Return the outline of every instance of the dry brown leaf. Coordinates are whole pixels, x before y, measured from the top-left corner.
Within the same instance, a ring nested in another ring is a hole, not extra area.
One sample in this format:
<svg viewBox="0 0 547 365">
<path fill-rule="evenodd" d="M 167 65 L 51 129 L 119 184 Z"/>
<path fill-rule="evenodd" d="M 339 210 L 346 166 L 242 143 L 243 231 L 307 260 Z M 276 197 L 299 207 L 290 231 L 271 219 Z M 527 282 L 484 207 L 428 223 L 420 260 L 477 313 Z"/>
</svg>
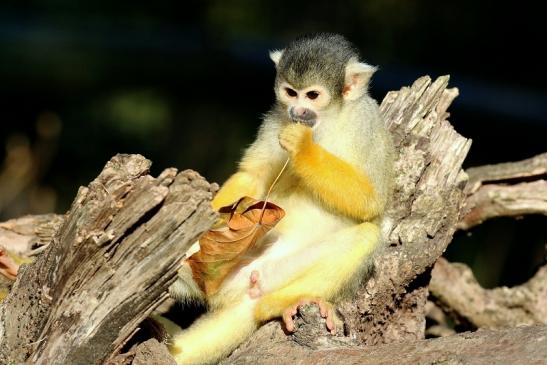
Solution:
<svg viewBox="0 0 547 365">
<path fill-rule="evenodd" d="M 256 242 L 272 229 L 285 214 L 282 208 L 270 202 L 258 201 L 249 197 L 243 197 L 231 206 L 222 207 L 219 211 L 220 219 L 214 227 L 202 236 L 200 240 L 200 250 L 189 258 L 188 262 L 191 266 L 194 278 L 207 296 L 215 293 L 223 281 L 237 265 L 245 262 L 245 255 L 255 246 Z"/>
</svg>

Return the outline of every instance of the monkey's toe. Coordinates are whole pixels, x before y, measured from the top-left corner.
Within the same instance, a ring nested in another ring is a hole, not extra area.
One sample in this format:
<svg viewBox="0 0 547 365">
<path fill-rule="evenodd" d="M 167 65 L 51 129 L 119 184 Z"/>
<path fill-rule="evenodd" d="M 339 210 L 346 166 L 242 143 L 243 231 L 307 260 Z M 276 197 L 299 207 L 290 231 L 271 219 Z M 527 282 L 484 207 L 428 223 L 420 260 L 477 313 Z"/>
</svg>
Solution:
<svg viewBox="0 0 547 365">
<path fill-rule="evenodd" d="M 325 319 L 327 328 L 331 334 L 335 334 L 336 330 L 336 317 L 334 313 L 333 307 L 330 303 L 319 298 L 306 298 L 301 300 L 285 309 L 282 316 L 283 321 L 288 332 L 294 332 L 295 328 L 293 317 L 297 314 L 299 308 L 304 305 L 310 304 L 314 304 L 318 306 L 320 313 L 321 317 Z"/>
</svg>

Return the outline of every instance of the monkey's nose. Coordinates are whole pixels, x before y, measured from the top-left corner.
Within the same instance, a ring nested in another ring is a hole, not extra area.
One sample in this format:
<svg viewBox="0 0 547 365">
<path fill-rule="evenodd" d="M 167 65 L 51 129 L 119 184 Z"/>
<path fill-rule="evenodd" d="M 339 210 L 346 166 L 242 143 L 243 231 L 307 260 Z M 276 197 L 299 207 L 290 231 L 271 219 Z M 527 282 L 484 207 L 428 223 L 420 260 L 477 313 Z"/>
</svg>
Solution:
<svg viewBox="0 0 547 365">
<path fill-rule="evenodd" d="M 307 108 L 301 107 L 294 107 L 290 109 L 290 115 L 291 119 L 295 120 L 304 121 L 309 121 L 314 120 L 318 117 L 317 116 L 315 112 Z"/>
</svg>

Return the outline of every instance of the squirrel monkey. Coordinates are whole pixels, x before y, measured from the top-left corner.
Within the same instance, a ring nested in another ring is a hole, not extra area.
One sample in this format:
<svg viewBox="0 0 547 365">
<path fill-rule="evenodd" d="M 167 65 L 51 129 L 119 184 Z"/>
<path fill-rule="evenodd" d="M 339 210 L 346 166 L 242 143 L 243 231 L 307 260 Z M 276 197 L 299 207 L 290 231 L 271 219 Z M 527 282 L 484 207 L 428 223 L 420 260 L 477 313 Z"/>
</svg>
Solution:
<svg viewBox="0 0 547 365">
<path fill-rule="evenodd" d="M 226 181 L 212 202 L 215 209 L 231 204 L 243 196 L 264 199 L 268 189 L 288 158 L 289 164 L 272 191 L 270 200 L 284 209 L 286 216 L 262 240 L 248 263 L 240 267 L 225 279 L 217 293 L 206 299 L 211 310 L 185 330 L 175 329 L 173 324 L 161 320 L 172 335 L 170 350 L 179 364 L 203 364 L 215 362 L 227 355 L 253 332 L 260 324 L 273 318 L 282 318 L 288 331 L 294 331 L 293 317 L 301 304 L 313 302 L 318 304 L 329 329 L 334 332 L 333 308 L 329 301 L 335 301 L 356 286 L 370 262 L 369 258 L 379 242 L 379 227 L 392 184 L 393 146 L 376 103 L 367 93 L 368 83 L 376 68 L 359 61 L 358 54 L 352 45 L 341 35 L 323 34 L 296 40 L 283 50 L 269 53 L 277 72 L 275 83 L 276 103 L 265 117 L 255 142 L 245 151 L 237 172 Z M 183 265 L 178 280 L 170 289 L 172 296 L 183 301 L 203 297 L 193 280 L 188 265 Z"/>
</svg>

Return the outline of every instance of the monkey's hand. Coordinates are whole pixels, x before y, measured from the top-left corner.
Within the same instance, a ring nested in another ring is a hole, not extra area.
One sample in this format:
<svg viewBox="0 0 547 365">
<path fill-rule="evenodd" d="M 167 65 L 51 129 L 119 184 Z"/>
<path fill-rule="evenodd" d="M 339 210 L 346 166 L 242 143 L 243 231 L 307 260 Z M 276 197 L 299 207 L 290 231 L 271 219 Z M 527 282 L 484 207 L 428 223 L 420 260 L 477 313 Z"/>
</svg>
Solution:
<svg viewBox="0 0 547 365">
<path fill-rule="evenodd" d="M 311 128 L 303 124 L 299 123 L 291 123 L 283 128 L 279 135 L 279 141 L 281 146 L 292 156 L 296 155 L 300 151 L 308 145 L 313 143 L 312 134 L 313 133 Z"/>
</svg>

